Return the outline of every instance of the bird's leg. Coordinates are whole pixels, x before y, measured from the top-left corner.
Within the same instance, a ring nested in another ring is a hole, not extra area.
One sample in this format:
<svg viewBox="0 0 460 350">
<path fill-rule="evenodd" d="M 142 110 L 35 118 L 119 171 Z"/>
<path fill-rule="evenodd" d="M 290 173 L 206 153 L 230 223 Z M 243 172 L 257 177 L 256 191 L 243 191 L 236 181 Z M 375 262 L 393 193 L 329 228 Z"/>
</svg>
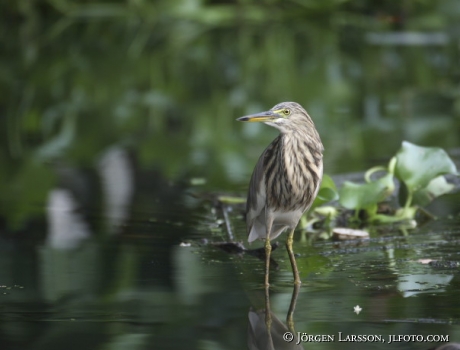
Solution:
<svg viewBox="0 0 460 350">
<path fill-rule="evenodd" d="M 269 295 L 269 266 L 271 250 L 271 246 L 270 242 L 269 235 L 267 235 L 265 246 L 266 259 L 265 274 L 265 312 L 266 310 L 265 318 L 265 322 L 267 330 L 269 337 L 270 340 L 271 338 L 271 326 L 272 322 L 271 315 Z"/>
<path fill-rule="evenodd" d="M 270 240 L 270 235 L 272 227 L 273 221 L 270 216 L 268 216 L 266 222 L 266 229 L 265 250 L 265 287 L 268 288 L 269 284 L 269 272 L 270 264 L 271 252 L 272 248 Z"/>
<path fill-rule="evenodd" d="M 265 259 L 266 257 L 265 264 L 265 287 L 268 288 L 269 286 L 269 273 L 270 263 L 271 251 L 272 249 L 269 236 L 267 234 L 267 237 L 265 241 Z"/>
<path fill-rule="evenodd" d="M 289 233 L 286 242 L 286 246 L 290 260 L 292 269 L 293 271 L 294 279 L 294 283 L 298 285 L 302 284 L 301 283 L 301 282 L 296 262 L 292 246 L 293 244 L 293 237 L 295 228 L 293 228 Z"/>
</svg>

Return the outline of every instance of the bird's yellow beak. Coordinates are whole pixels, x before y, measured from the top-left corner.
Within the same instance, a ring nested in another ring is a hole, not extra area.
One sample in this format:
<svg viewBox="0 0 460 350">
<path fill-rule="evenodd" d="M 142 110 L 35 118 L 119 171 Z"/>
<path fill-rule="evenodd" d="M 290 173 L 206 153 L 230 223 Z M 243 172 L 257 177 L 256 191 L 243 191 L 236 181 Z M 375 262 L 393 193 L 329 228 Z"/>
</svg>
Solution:
<svg viewBox="0 0 460 350">
<path fill-rule="evenodd" d="M 250 122 L 261 122 L 272 121 L 275 119 L 279 118 L 279 115 L 278 115 L 272 111 L 267 111 L 259 113 L 245 116 L 244 116 L 237 119 L 237 121 Z"/>
</svg>

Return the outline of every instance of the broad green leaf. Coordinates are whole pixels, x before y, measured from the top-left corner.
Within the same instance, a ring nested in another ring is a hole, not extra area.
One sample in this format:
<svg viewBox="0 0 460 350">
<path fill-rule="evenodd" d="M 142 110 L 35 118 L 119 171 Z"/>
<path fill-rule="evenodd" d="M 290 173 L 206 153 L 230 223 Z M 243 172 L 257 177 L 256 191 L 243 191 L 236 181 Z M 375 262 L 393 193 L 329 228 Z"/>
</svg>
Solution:
<svg viewBox="0 0 460 350">
<path fill-rule="evenodd" d="M 405 183 L 408 189 L 412 193 L 427 186 L 435 178 L 441 175 L 449 173 L 453 174 L 457 173 L 456 166 L 444 150 L 440 148 L 432 147 L 423 147 L 412 144 L 404 140 L 401 147 L 396 156 L 396 162 L 395 173 L 396 177 Z"/>
<path fill-rule="evenodd" d="M 320 205 L 328 202 L 334 200 L 338 199 L 338 193 L 334 189 L 325 187 L 320 189 L 316 198 L 321 203 Z"/>
<path fill-rule="evenodd" d="M 329 188 L 325 187 L 320 189 L 311 207 L 311 210 L 331 201 L 338 199 L 338 195 L 337 191 L 336 191 L 331 188 Z"/>
<path fill-rule="evenodd" d="M 357 184 L 350 182 L 345 182 L 339 193 L 340 193 L 340 197 L 339 201 L 342 206 L 349 209 L 353 209 L 357 210 L 362 209 L 371 209 L 376 207 L 376 204 L 382 201 L 392 193 L 394 189 L 393 175 L 389 173 L 377 180 L 369 183 L 361 184 Z"/>
<path fill-rule="evenodd" d="M 325 174 L 324 174 L 322 178 L 322 182 L 321 183 L 320 188 L 330 188 L 334 190 L 337 190 L 336 186 L 333 180 L 329 175 Z"/>
<path fill-rule="evenodd" d="M 338 198 L 338 193 L 334 182 L 330 176 L 324 173 L 320 189 L 312 205 L 311 209 L 315 208 L 331 201 L 339 199 Z"/>
<path fill-rule="evenodd" d="M 442 175 L 435 178 L 429 182 L 428 186 L 415 192 L 413 195 L 412 204 L 414 205 L 425 206 L 430 203 L 433 199 L 449 192 L 454 189 L 455 186 L 453 184 L 449 184 Z"/>
</svg>

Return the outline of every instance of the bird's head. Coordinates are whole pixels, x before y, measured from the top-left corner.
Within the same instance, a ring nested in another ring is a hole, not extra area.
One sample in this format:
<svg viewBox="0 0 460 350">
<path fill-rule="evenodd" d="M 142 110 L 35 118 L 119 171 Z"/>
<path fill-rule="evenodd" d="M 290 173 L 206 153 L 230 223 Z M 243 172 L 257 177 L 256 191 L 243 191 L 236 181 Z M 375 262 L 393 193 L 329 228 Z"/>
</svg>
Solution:
<svg viewBox="0 0 460 350">
<path fill-rule="evenodd" d="M 310 129 L 316 131 L 314 124 L 307 112 L 302 106 L 294 102 L 283 102 L 274 106 L 274 107 L 267 111 L 241 117 L 237 119 L 238 121 L 249 122 L 262 122 L 278 129 L 282 132 L 286 133 L 297 130 L 306 130 Z"/>
</svg>

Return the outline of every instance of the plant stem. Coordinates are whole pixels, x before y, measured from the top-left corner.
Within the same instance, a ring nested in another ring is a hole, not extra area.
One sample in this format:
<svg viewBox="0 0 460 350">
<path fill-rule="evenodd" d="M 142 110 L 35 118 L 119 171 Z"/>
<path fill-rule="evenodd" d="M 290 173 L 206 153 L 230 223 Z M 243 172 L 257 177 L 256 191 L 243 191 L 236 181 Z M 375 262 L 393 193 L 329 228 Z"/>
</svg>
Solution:
<svg viewBox="0 0 460 350">
<path fill-rule="evenodd" d="M 412 192 L 409 189 L 408 192 L 406 202 L 404 208 L 405 210 L 409 208 L 411 204 L 413 196 Z"/>
</svg>

